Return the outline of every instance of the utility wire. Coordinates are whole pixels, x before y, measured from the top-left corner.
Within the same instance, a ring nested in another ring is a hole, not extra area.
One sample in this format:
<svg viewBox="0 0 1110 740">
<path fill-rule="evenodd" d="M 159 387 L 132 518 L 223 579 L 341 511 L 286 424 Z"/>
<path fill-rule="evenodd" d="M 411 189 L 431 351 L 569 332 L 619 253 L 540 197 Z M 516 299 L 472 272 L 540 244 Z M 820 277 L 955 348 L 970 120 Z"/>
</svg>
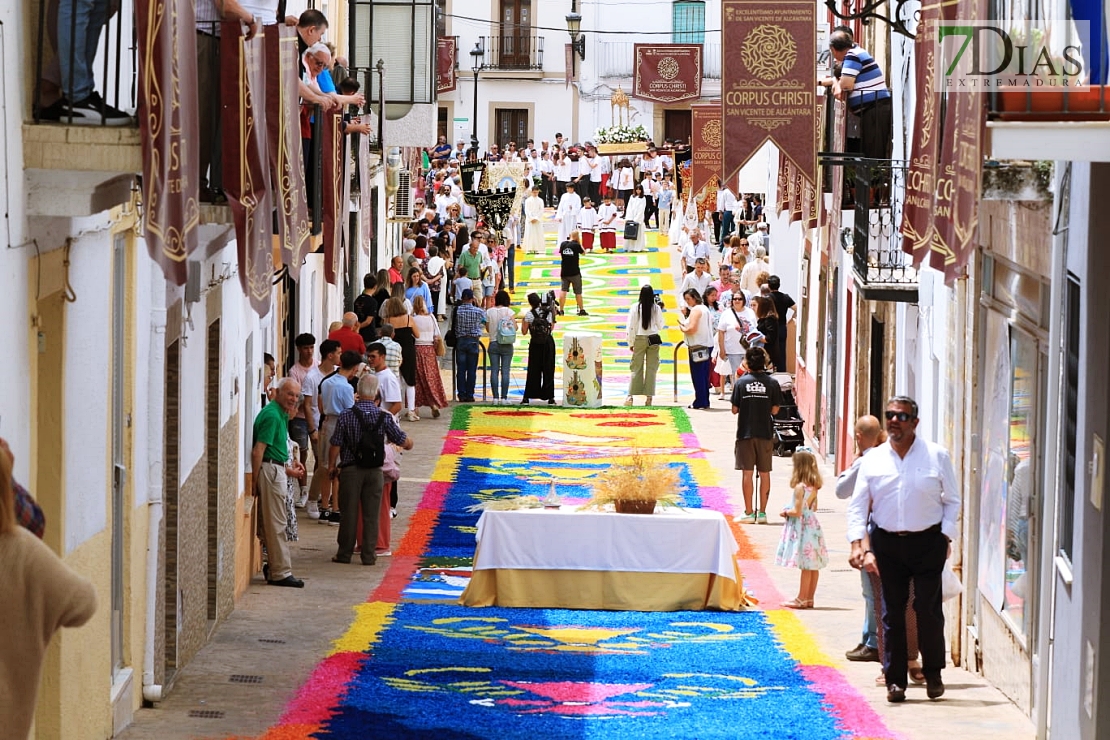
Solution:
<svg viewBox="0 0 1110 740">
<path fill-rule="evenodd" d="M 650 36 L 655 35 L 674 36 L 674 31 L 657 31 L 623 30 L 615 31 L 582 29 L 580 33 L 588 33 L 596 35 L 629 35 Z M 484 19 L 448 13 L 444 16 L 458 20 L 469 21 L 484 24 L 493 24 L 498 22 L 491 19 Z M 543 30 L 561 32 L 567 32 L 566 28 L 535 26 L 526 26 L 520 24 L 522 29 L 535 30 Z M 707 29 L 696 33 L 708 34 L 721 33 L 720 29 Z M 680 32 L 678 33 L 694 33 L 694 32 Z"/>
</svg>

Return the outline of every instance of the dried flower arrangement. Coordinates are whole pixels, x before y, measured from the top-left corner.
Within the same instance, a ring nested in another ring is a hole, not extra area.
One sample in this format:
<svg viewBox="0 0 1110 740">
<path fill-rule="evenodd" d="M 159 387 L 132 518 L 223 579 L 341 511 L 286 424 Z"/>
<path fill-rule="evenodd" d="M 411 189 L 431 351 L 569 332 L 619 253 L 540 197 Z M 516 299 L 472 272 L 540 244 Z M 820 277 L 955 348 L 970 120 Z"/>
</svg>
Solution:
<svg viewBox="0 0 1110 740">
<path fill-rule="evenodd" d="M 614 465 L 598 476 L 591 499 L 580 508 L 600 509 L 610 504 L 620 513 L 652 513 L 656 505 L 667 506 L 678 506 L 680 500 L 678 488 L 679 478 L 676 472 L 664 462 L 636 453 L 627 462 Z"/>
</svg>

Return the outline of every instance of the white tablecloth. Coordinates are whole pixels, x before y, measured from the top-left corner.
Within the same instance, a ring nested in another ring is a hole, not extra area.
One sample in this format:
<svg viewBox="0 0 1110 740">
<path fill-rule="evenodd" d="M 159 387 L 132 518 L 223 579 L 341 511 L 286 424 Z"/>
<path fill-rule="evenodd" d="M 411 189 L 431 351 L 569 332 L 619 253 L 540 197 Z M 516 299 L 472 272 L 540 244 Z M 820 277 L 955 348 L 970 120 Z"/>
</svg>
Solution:
<svg viewBox="0 0 1110 740">
<path fill-rule="evenodd" d="M 737 578 L 733 559 L 738 547 L 722 513 L 701 509 L 666 509 L 651 515 L 582 511 L 565 507 L 557 510 L 484 511 L 477 524 L 478 552 L 473 566 L 475 570 L 504 569 L 580 570 L 678 573 L 711 573 L 732 580 Z"/>
</svg>

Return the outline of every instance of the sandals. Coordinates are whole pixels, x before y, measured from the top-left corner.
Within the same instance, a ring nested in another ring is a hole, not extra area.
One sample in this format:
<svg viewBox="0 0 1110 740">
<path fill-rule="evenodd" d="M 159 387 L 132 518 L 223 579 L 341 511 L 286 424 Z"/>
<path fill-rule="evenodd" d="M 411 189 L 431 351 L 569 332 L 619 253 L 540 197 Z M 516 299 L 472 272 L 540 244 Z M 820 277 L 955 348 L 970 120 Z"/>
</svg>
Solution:
<svg viewBox="0 0 1110 740">
<path fill-rule="evenodd" d="M 629 397 L 627 397 L 624 403 L 625 408 L 626 407 L 632 407 L 633 405 L 633 399 L 630 395 Z"/>
<path fill-rule="evenodd" d="M 916 665 L 911 664 L 908 668 L 908 675 L 911 682 L 917 685 L 921 685 L 926 683 L 926 678 L 921 667 Z"/>
<path fill-rule="evenodd" d="M 432 418 L 439 418 L 441 414 L 440 410 L 437 408 L 432 407 Z"/>
<path fill-rule="evenodd" d="M 796 598 L 793 600 L 781 603 L 783 607 L 793 609 L 813 609 L 813 600 L 803 600 Z"/>
</svg>

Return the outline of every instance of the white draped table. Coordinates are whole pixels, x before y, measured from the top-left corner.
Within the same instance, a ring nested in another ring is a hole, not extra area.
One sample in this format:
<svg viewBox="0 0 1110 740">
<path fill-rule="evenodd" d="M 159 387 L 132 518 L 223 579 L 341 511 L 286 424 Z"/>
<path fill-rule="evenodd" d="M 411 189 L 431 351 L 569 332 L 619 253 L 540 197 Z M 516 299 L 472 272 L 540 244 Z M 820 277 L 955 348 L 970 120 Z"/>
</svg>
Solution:
<svg viewBox="0 0 1110 740">
<path fill-rule="evenodd" d="M 510 511 L 486 510 L 479 519 L 472 580 L 459 602 L 471 606 L 510 606 L 657 611 L 712 609 L 738 610 L 747 604 L 736 559 L 738 545 L 722 513 L 703 509 L 665 509 L 650 515 L 575 510 L 569 507 L 556 510 L 533 509 Z"/>
</svg>

